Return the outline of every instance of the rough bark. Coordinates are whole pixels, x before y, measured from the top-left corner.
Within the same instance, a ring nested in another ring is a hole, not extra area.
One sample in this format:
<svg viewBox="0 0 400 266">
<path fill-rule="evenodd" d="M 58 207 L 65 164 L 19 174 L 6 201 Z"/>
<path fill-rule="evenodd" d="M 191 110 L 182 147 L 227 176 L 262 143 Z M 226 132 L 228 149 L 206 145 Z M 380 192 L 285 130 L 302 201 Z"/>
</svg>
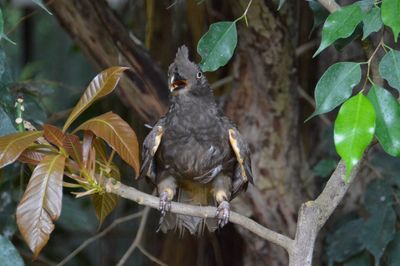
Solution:
<svg viewBox="0 0 400 266">
<path fill-rule="evenodd" d="M 249 27 L 244 26 L 239 28 L 239 45 L 235 62 L 235 66 L 237 70 L 235 86 L 226 108 L 228 114 L 238 125 L 242 133 L 251 144 L 254 176 L 256 177 L 255 186 L 250 188 L 250 192 L 245 194 L 247 206 L 240 206 L 240 212 L 245 211 L 261 223 L 280 232 L 293 236 L 296 228 L 296 214 L 299 206 L 303 199 L 301 185 L 301 157 L 299 141 L 298 108 L 298 100 L 296 90 L 296 80 L 292 74 L 293 64 L 293 51 L 289 39 L 289 34 L 277 15 L 266 5 L 265 1 L 258 0 L 253 2 L 252 7 L 248 12 Z M 282 249 L 272 245 L 260 239 L 256 239 L 243 231 L 242 235 L 246 240 L 247 251 L 245 257 L 244 265 L 287 265 L 287 253 Z M 242 6 L 246 5 L 246 1 L 242 1 Z"/>
<path fill-rule="evenodd" d="M 148 53 L 136 39 L 132 34 L 128 32 L 124 26 L 118 19 L 104 0 L 58 0 L 51 2 L 50 7 L 60 23 L 99 69 L 103 69 L 108 67 L 117 65 L 130 67 L 132 71 L 126 73 L 128 78 L 122 79 L 120 83 L 120 90 L 117 90 L 123 103 L 129 108 L 136 111 L 140 118 L 147 123 L 153 123 L 165 112 L 167 95 L 166 76 L 154 62 L 150 57 Z"/>
</svg>

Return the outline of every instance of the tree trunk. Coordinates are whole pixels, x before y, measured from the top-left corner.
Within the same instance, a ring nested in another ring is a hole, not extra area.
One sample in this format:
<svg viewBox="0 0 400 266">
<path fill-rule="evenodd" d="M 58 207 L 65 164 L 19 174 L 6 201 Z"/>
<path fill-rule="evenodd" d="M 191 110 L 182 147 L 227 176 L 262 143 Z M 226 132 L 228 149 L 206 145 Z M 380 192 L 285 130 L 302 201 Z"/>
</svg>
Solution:
<svg viewBox="0 0 400 266">
<path fill-rule="evenodd" d="M 299 114 L 297 89 L 297 81 L 293 74 L 294 51 L 289 39 L 289 33 L 279 16 L 266 5 L 266 1 L 254 0 L 248 14 L 249 27 L 240 22 L 239 31 L 239 44 L 234 68 L 237 69 L 233 91 L 226 107 L 227 113 L 238 125 L 241 132 L 251 144 L 253 172 L 255 179 L 255 186 L 250 186 L 249 192 L 244 195 L 245 199 L 238 204 L 241 212 L 253 216 L 256 220 L 272 229 L 294 237 L 298 207 L 304 199 L 301 176 L 302 159 L 299 141 Z M 247 250 L 244 261 L 244 265 L 287 265 L 287 255 L 283 249 L 272 245 L 238 228 L 246 242 Z M 243 9 L 237 8 L 236 16 L 240 15 Z M 242 8 L 246 5 L 248 1 L 241 1 Z"/>
<path fill-rule="evenodd" d="M 130 34 L 118 19 L 108 5 L 104 0 L 58 0 L 51 2 L 50 8 L 61 24 L 99 69 L 103 69 L 109 67 L 118 65 L 123 66 L 128 66 L 132 69 L 126 74 L 128 78 L 123 78 L 119 84 L 121 90 L 117 90 L 123 103 L 130 109 L 136 111 L 139 116 L 144 122 L 151 123 L 155 122 L 166 110 L 167 95 L 166 76 L 150 57 L 148 53 L 131 33 Z"/>
</svg>

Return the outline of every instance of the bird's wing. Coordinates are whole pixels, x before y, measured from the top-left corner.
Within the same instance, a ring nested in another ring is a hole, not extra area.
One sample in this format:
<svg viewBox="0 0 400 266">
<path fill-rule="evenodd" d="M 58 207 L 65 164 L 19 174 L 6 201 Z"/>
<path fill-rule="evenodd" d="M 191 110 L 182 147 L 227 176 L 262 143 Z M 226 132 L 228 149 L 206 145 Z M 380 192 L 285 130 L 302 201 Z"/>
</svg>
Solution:
<svg viewBox="0 0 400 266">
<path fill-rule="evenodd" d="M 234 172 L 232 182 L 232 198 L 234 198 L 239 191 L 243 190 L 247 190 L 248 181 L 253 184 L 253 178 L 252 174 L 251 165 L 250 150 L 246 142 L 235 127 L 231 127 L 228 131 L 229 131 L 229 136 L 230 144 L 235 154 L 237 161 Z"/>
<path fill-rule="evenodd" d="M 152 129 L 145 139 L 143 143 L 142 154 L 142 164 L 140 172 L 140 177 L 146 177 L 150 179 L 154 184 L 156 180 L 156 164 L 154 156 L 156 153 L 161 141 L 164 131 L 163 122 L 165 121 L 161 118 L 156 125 Z"/>
</svg>

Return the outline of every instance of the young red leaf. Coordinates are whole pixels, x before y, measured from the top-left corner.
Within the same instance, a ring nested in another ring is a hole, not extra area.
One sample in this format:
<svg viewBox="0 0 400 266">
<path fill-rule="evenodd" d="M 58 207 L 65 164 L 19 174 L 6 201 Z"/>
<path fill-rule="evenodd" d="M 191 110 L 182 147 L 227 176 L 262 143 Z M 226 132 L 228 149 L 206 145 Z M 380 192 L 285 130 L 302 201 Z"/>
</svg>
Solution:
<svg viewBox="0 0 400 266">
<path fill-rule="evenodd" d="M 60 217 L 62 202 L 62 180 L 65 163 L 65 157 L 61 155 L 47 155 L 34 170 L 25 192 L 17 208 L 16 219 L 19 230 L 25 241 L 36 257 L 37 257 L 42 249 L 46 245 L 50 235 L 54 228 L 54 222 Z"/>
<path fill-rule="evenodd" d="M 36 151 L 30 150 L 26 150 L 22 152 L 22 153 L 17 160 L 23 163 L 37 165 L 42 161 L 45 155 L 42 153 Z"/>
<path fill-rule="evenodd" d="M 139 152 L 137 138 L 135 133 L 128 124 L 117 115 L 111 112 L 102 115 L 91 119 L 87 121 L 78 127 L 77 130 L 88 130 L 92 131 L 95 135 L 105 140 L 109 146 L 110 146 L 118 153 L 121 158 L 135 169 L 136 176 L 139 172 Z"/>
<path fill-rule="evenodd" d="M 83 166 L 82 161 L 83 163 L 82 156 L 82 144 L 81 144 L 78 136 L 74 135 L 68 135 L 70 134 L 66 135 L 64 140 L 63 142 L 63 146 L 64 148 L 67 152 L 78 164 L 81 168 Z"/>
<path fill-rule="evenodd" d="M 22 132 L 4 136 L 0 137 L 0 169 L 7 165 L 12 163 L 19 157 L 22 152 L 26 149 L 37 139 L 43 135 L 43 131 L 29 131 L 25 132 Z"/>
<path fill-rule="evenodd" d="M 112 92 L 115 88 L 123 72 L 129 68 L 125 67 L 112 67 L 103 71 L 96 76 L 91 82 L 77 104 L 72 111 L 70 115 L 65 123 L 63 128 L 63 132 L 65 132 L 75 119 L 84 111 L 95 101 L 107 95 Z"/>
<path fill-rule="evenodd" d="M 43 125 L 44 133 L 45 134 L 43 134 L 47 141 L 48 141 L 58 147 L 62 147 L 65 136 L 63 132 L 61 130 L 54 126 L 48 124 L 44 124 L 46 125 Z"/>
</svg>

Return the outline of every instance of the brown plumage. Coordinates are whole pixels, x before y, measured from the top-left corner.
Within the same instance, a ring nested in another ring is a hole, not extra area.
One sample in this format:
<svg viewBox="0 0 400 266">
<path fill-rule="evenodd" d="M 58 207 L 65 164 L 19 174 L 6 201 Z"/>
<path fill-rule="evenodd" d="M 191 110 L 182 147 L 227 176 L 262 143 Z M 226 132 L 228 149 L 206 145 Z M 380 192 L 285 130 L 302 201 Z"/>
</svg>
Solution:
<svg viewBox="0 0 400 266">
<path fill-rule="evenodd" d="M 241 191 L 246 189 L 249 182 L 253 183 L 249 148 L 234 124 L 224 116 L 217 106 L 211 89 L 205 77 L 198 66 L 189 60 L 187 47 L 182 46 L 178 51 L 174 62 L 170 65 L 168 73 L 171 94 L 169 110 L 165 116 L 158 121 L 146 138 L 143 145 L 141 175 L 156 184 L 160 195 L 161 229 L 165 230 L 177 228 L 182 231 L 184 227 L 193 234 L 202 232 L 205 226 L 211 231 L 215 230 L 219 225 L 223 226 L 229 221 L 229 202 Z M 175 198 L 180 202 L 198 205 L 218 205 L 216 219 L 205 219 L 167 213 L 170 207 L 170 202 Z"/>
</svg>

